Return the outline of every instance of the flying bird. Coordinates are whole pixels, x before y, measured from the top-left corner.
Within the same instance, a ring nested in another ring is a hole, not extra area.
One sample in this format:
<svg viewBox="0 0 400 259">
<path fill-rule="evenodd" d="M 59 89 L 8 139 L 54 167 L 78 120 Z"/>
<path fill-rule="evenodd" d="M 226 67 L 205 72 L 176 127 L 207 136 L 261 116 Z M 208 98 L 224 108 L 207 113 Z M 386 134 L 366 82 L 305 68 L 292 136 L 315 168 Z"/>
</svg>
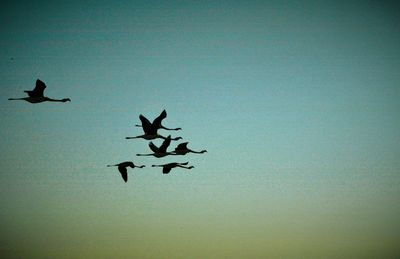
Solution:
<svg viewBox="0 0 400 259">
<path fill-rule="evenodd" d="M 153 153 L 147 154 L 137 154 L 137 156 L 153 156 L 159 158 L 169 155 L 173 155 L 172 154 L 171 152 L 167 152 L 167 149 L 171 142 L 171 136 L 169 135 L 163 142 L 160 146 L 161 147 L 158 147 L 152 142 L 149 143 L 149 146 Z"/>
<path fill-rule="evenodd" d="M 123 162 L 118 164 L 112 165 L 107 165 L 107 167 L 117 166 L 120 173 L 124 181 L 127 182 L 128 178 L 127 169 L 127 167 L 136 168 L 142 168 L 146 166 L 142 165 L 138 166 L 133 163 L 134 162 L 128 161 L 127 162 Z"/>
<path fill-rule="evenodd" d="M 152 167 L 163 167 L 162 171 L 164 175 L 165 174 L 168 174 L 171 170 L 172 169 L 178 167 L 187 169 L 191 169 L 195 167 L 193 166 L 189 166 L 187 167 L 188 162 L 183 163 L 179 163 L 173 162 L 174 163 L 170 163 L 161 165 L 152 165 Z"/>
<path fill-rule="evenodd" d="M 143 124 L 141 125 L 144 132 L 144 134 L 142 135 L 137 136 L 133 137 L 126 137 L 126 139 L 135 139 L 142 138 L 147 140 L 151 140 L 159 138 L 166 140 L 167 138 L 157 133 L 158 130 L 157 123 L 156 124 L 150 123 L 150 121 L 145 117 L 141 114 L 140 113 L 139 118 Z M 177 137 L 175 138 L 171 138 L 171 140 L 175 140 L 174 141 L 182 139 L 182 137 Z"/>
<path fill-rule="evenodd" d="M 192 150 L 187 147 L 188 142 L 186 142 L 178 144 L 174 151 L 171 153 L 174 153 L 176 155 L 186 155 L 187 153 L 191 153 L 202 154 L 207 152 L 207 150 L 196 151 Z"/>
<path fill-rule="evenodd" d="M 54 99 L 44 96 L 44 91 L 46 87 L 45 83 L 37 78 L 35 88 L 32 90 L 26 90 L 23 92 L 27 93 L 28 97 L 20 98 L 10 98 L 7 100 L 24 100 L 31 103 L 39 103 L 48 101 L 53 102 L 63 102 L 72 101 L 68 98 L 60 99 Z"/>
<path fill-rule="evenodd" d="M 160 129 L 169 130 L 180 130 L 183 129 L 179 127 L 177 128 L 168 128 L 162 125 L 162 120 L 166 118 L 167 117 L 167 113 L 165 109 L 164 109 L 158 117 L 154 119 L 152 123 L 151 124 L 156 130 Z M 137 127 L 143 127 L 143 122 L 142 125 L 134 125 Z M 145 116 L 141 115 L 142 116 L 144 117 Z"/>
</svg>

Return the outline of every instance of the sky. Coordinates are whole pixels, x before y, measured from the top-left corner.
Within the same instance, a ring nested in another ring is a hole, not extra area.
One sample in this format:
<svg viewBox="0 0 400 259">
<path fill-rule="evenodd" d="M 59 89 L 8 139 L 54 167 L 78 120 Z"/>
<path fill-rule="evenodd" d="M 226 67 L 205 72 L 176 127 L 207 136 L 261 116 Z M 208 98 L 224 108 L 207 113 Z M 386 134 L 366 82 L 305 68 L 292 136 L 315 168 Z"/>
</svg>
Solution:
<svg viewBox="0 0 400 259">
<path fill-rule="evenodd" d="M 400 256 L 400 202 L 400 6 L 394 1 L 33 1 L 8 1 L 0 9 L 0 120 L 0 253 L 7 258 L 394 258 Z M 207 149 L 208 153 L 159 158 L 135 156 L 149 151 L 147 140 L 126 140 L 125 137 L 143 134 L 135 125 L 141 113 L 152 121 L 164 109 L 169 113 L 163 124 L 168 127 L 182 127 L 181 131 L 159 131 L 164 135 L 181 136 L 183 140 L 171 143 L 170 150 L 185 140 L 193 150 Z M 11 97 L 25 97 L 24 90 L 32 90 L 38 77 L 47 84 L 45 95 L 54 98 L 70 98 L 72 102 L 31 104 L 23 101 L 7 101 Z M 128 182 L 124 183 L 116 168 L 105 167 L 124 161 L 145 164 L 146 168 L 129 170 Z M 167 175 L 150 165 L 188 161 L 194 170 L 174 169 Z"/>
</svg>

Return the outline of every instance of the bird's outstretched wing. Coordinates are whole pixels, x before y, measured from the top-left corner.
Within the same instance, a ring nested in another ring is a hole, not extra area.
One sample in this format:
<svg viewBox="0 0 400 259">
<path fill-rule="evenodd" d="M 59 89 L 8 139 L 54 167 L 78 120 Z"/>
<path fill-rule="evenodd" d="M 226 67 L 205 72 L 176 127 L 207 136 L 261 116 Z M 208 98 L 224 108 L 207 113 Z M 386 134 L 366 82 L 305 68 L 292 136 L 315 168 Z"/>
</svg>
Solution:
<svg viewBox="0 0 400 259">
<path fill-rule="evenodd" d="M 139 118 L 141 121 L 143 130 L 146 134 L 150 132 L 152 128 L 152 125 L 148 119 L 141 114 L 140 113 Z"/>
<path fill-rule="evenodd" d="M 118 164 L 119 166 L 127 168 L 125 167 L 133 167 L 134 166 L 133 162 L 129 161 L 125 161 L 127 162 L 122 162 Z"/>
<path fill-rule="evenodd" d="M 165 152 L 163 153 L 167 152 L 167 149 L 171 142 L 171 136 L 169 135 L 163 142 L 161 146 L 160 146 L 158 150 L 161 152 Z"/>
<path fill-rule="evenodd" d="M 154 119 L 152 124 L 158 128 L 162 125 L 161 124 L 162 120 L 166 118 L 167 116 L 166 110 L 163 110 L 159 116 L 158 117 Z"/>
<path fill-rule="evenodd" d="M 166 166 L 164 166 L 162 172 L 164 173 L 162 174 L 167 174 L 171 171 L 172 167 Z"/>
<path fill-rule="evenodd" d="M 127 182 L 128 178 L 127 169 L 126 167 L 120 165 L 119 167 L 118 165 L 118 169 L 121 174 L 122 177 L 125 182 Z"/>
<path fill-rule="evenodd" d="M 157 153 L 159 150 L 159 148 L 152 142 L 149 143 L 149 148 L 155 153 Z"/>
<path fill-rule="evenodd" d="M 33 90 L 33 94 L 34 92 L 35 96 L 42 97 L 44 96 L 44 91 L 46 87 L 45 83 L 42 81 L 38 79 L 36 81 L 36 85 L 34 89 Z"/>
<path fill-rule="evenodd" d="M 183 150 L 187 150 L 187 144 L 190 142 L 183 142 L 185 143 L 181 143 L 176 146 L 175 151 Z"/>
<path fill-rule="evenodd" d="M 37 79 L 35 87 L 33 90 L 27 90 L 23 92 L 25 92 L 31 97 L 43 97 L 44 95 L 44 91 L 46 87 L 45 83 L 39 79 Z"/>
</svg>

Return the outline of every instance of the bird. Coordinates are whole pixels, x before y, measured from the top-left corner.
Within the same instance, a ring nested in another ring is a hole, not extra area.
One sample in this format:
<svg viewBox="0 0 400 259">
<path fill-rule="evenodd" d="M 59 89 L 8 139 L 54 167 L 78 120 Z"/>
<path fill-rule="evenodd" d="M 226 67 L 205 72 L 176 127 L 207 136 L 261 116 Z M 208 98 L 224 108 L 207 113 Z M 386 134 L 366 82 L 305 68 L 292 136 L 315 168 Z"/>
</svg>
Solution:
<svg viewBox="0 0 400 259">
<path fill-rule="evenodd" d="M 118 164 L 112 165 L 107 165 L 107 167 L 117 166 L 120 173 L 124 181 L 127 182 L 128 178 L 127 169 L 127 167 L 136 168 L 144 168 L 145 166 L 146 165 L 142 165 L 138 166 L 133 163 L 134 162 L 128 161 L 127 162 L 123 162 Z"/>
<path fill-rule="evenodd" d="M 190 142 L 186 142 L 178 144 L 174 151 L 172 153 L 176 155 L 186 155 L 187 153 L 191 153 L 202 154 L 207 152 L 207 150 L 195 151 L 188 148 L 187 145 Z"/>
<path fill-rule="evenodd" d="M 158 117 L 153 120 L 152 125 L 152 126 L 158 130 L 158 129 L 171 130 L 180 130 L 183 129 L 179 127 L 177 128 L 168 128 L 162 125 L 162 120 L 166 118 L 167 117 L 167 113 L 165 109 L 164 109 Z M 137 125 L 134 126 L 138 127 L 142 127 L 143 126 L 143 122 L 142 125 L 135 124 Z M 141 115 L 141 116 L 145 117 L 142 115 Z"/>
<path fill-rule="evenodd" d="M 149 143 L 149 148 L 154 152 L 150 154 L 135 154 L 138 156 L 153 156 L 159 158 L 169 155 L 173 155 L 172 154 L 171 152 L 167 152 L 167 149 L 171 142 L 171 136 L 169 135 L 163 142 L 160 146 L 161 147 L 158 147 L 152 142 Z"/>
<path fill-rule="evenodd" d="M 193 166 L 189 166 L 187 167 L 188 162 L 182 163 L 172 162 L 174 163 L 169 163 L 161 165 L 152 165 L 152 167 L 163 167 L 162 173 L 164 174 L 168 174 L 171 170 L 172 168 L 179 167 L 187 169 L 191 169 L 195 167 Z"/>
<path fill-rule="evenodd" d="M 127 137 L 124 139 L 135 139 L 142 138 L 146 140 L 151 140 L 159 138 L 166 140 L 167 138 L 157 133 L 158 129 L 153 123 L 149 123 L 151 122 L 145 117 L 141 114 L 138 116 L 142 123 L 142 128 L 144 132 L 144 134 L 133 137 Z M 174 137 L 176 138 L 171 138 L 171 140 L 175 140 L 174 141 L 182 139 L 182 137 Z"/>
<path fill-rule="evenodd" d="M 72 100 L 70 98 L 58 99 L 54 99 L 44 96 L 44 91 L 46 87 L 45 83 L 39 79 L 37 79 L 36 82 L 35 88 L 32 90 L 26 90 L 23 92 L 27 93 L 28 97 L 20 98 L 10 98 L 7 100 L 24 100 L 30 103 L 39 103 L 48 101 L 53 102 L 67 102 Z"/>
</svg>

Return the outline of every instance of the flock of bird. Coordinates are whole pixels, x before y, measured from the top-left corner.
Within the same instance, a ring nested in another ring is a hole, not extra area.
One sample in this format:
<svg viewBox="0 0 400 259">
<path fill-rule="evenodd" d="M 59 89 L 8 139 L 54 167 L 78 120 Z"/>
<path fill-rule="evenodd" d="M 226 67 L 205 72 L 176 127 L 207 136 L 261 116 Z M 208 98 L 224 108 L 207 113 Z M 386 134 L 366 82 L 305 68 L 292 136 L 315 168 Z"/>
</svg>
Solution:
<svg viewBox="0 0 400 259">
<path fill-rule="evenodd" d="M 152 153 L 142 154 L 135 154 L 138 156 L 153 156 L 157 158 L 161 158 L 166 156 L 175 155 L 185 155 L 189 153 L 194 153 L 201 154 L 207 152 L 206 150 L 198 151 L 191 150 L 187 146 L 188 142 L 181 143 L 177 145 L 173 152 L 167 150 L 171 143 L 171 141 L 176 141 L 182 139 L 182 137 L 171 138 L 171 135 L 165 136 L 159 134 L 157 131 L 161 129 L 173 131 L 181 130 L 181 128 L 168 128 L 162 125 L 162 121 L 168 116 L 165 110 L 163 110 L 160 115 L 151 122 L 145 117 L 141 113 L 139 116 L 140 122 L 141 120 L 141 125 L 134 125 L 137 127 L 141 127 L 143 131 L 142 135 L 131 137 L 126 137 L 126 139 L 143 139 L 148 140 L 163 139 L 162 145 L 156 146 L 151 140 L 148 145 Z M 178 167 L 186 169 L 191 169 L 195 166 L 188 166 L 188 162 L 181 163 L 175 162 L 170 163 L 157 165 L 152 165 L 152 167 L 162 167 L 162 174 L 168 174 L 174 168 Z M 120 173 L 125 182 L 127 182 L 127 167 L 136 168 L 141 168 L 146 167 L 143 165 L 139 166 L 134 164 L 132 161 L 129 161 L 107 166 L 117 166 Z"/>
<path fill-rule="evenodd" d="M 176 141 L 182 139 L 182 137 L 171 138 L 171 135 L 166 137 L 159 134 L 158 131 L 159 129 L 174 131 L 181 130 L 181 128 L 168 128 L 162 125 L 162 121 L 168 116 L 164 109 L 160 115 L 151 122 L 141 114 L 139 116 L 141 123 L 134 126 L 143 128 L 143 133 L 144 134 L 132 137 L 126 137 L 126 139 L 143 139 L 148 140 L 163 139 L 162 145 L 156 146 L 151 140 L 149 143 L 149 147 L 152 153 L 144 154 L 135 154 L 138 156 L 153 156 L 157 158 L 173 155 L 185 155 L 189 153 L 203 154 L 207 152 L 206 150 L 198 151 L 191 150 L 187 146 L 189 142 L 184 142 L 177 145 L 173 151 L 167 151 L 172 141 Z M 47 84 L 37 78 L 35 88 L 32 90 L 27 90 L 23 91 L 29 96 L 21 98 L 10 98 L 7 100 L 23 100 L 32 103 L 39 103 L 48 101 L 51 102 L 65 102 L 72 101 L 68 98 L 58 99 L 53 99 L 43 95 Z M 146 165 L 136 165 L 131 161 L 127 161 L 112 165 L 107 165 L 107 167 L 111 167 L 116 166 L 122 177 L 126 183 L 128 180 L 128 173 L 127 168 L 144 168 Z M 188 162 L 180 163 L 177 162 L 167 163 L 168 164 L 153 165 L 150 167 L 162 167 L 162 173 L 167 174 L 174 168 L 178 167 L 186 169 L 191 169 L 195 166 L 188 166 Z"/>
</svg>

